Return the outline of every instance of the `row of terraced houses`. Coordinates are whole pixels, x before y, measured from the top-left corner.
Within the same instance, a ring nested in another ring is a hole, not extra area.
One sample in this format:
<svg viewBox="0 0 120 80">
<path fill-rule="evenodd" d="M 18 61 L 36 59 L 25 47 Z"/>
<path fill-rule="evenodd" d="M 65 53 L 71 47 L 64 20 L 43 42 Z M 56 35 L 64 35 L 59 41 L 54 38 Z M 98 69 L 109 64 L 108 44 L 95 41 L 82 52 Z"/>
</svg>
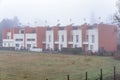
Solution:
<svg viewBox="0 0 120 80">
<path fill-rule="evenodd" d="M 85 23 L 85 24 L 78 26 L 74 26 L 70 25 L 66 26 L 57 26 L 47 27 L 43 26 L 33 27 L 25 27 L 19 28 L 15 27 L 11 28 L 4 28 L 2 34 L 2 38 L 3 44 L 2 42 L 3 47 L 13 47 L 18 50 L 22 49 L 23 48 L 31 50 L 36 48 L 37 49 L 41 50 L 39 51 L 49 50 L 53 50 L 51 51 L 57 50 L 61 51 L 62 48 L 82 48 L 83 51 L 88 51 L 97 52 L 101 49 L 103 49 L 109 52 L 118 50 L 117 49 L 117 28 L 115 25 L 105 24 L 103 23 L 90 25 Z"/>
</svg>

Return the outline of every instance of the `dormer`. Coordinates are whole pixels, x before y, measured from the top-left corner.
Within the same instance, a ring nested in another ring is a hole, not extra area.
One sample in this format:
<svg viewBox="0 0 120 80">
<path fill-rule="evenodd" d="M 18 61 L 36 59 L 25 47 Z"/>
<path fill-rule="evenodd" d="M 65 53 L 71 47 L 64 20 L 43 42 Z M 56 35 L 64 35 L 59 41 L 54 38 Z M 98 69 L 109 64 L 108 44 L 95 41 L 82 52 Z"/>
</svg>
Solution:
<svg viewBox="0 0 120 80">
<path fill-rule="evenodd" d="M 7 32 L 7 39 L 11 39 L 11 32 Z"/>
<path fill-rule="evenodd" d="M 19 34 L 24 34 L 24 29 L 20 29 L 19 32 Z"/>
</svg>

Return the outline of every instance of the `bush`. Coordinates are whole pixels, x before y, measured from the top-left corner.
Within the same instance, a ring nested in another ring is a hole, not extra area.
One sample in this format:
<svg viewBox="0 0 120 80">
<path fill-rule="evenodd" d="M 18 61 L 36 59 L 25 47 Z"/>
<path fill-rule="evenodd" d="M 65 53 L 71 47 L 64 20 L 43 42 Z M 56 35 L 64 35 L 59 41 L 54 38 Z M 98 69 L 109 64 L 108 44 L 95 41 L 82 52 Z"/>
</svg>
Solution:
<svg viewBox="0 0 120 80">
<path fill-rule="evenodd" d="M 120 60 L 120 54 L 115 54 L 114 57 L 114 59 Z"/>
<path fill-rule="evenodd" d="M 82 52 L 82 48 L 62 48 L 61 52 L 65 54 L 81 54 Z"/>
</svg>

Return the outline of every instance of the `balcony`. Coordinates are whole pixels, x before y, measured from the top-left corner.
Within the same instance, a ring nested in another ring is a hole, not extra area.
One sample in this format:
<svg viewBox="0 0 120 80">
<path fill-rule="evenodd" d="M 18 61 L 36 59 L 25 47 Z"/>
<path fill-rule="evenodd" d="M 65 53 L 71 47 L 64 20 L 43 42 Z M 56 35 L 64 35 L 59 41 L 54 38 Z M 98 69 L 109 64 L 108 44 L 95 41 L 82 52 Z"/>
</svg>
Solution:
<svg viewBox="0 0 120 80">
<path fill-rule="evenodd" d="M 73 44 L 73 41 L 69 41 L 68 44 Z"/>
<path fill-rule="evenodd" d="M 11 39 L 3 39 L 3 42 L 13 42 L 15 40 Z"/>
<path fill-rule="evenodd" d="M 83 44 L 88 44 L 88 41 L 84 41 Z"/>
<path fill-rule="evenodd" d="M 59 41 L 55 41 L 55 44 L 59 44 Z"/>
<path fill-rule="evenodd" d="M 46 41 L 41 42 L 44 44 L 46 44 Z"/>
</svg>

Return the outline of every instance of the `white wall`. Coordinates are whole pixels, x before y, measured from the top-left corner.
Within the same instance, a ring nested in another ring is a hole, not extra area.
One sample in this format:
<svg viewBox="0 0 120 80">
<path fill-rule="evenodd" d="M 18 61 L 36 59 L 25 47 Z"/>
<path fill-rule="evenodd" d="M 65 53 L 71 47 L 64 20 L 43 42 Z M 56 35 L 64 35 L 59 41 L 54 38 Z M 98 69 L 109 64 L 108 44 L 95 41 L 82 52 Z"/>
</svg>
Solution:
<svg viewBox="0 0 120 80">
<path fill-rule="evenodd" d="M 58 33 L 59 36 L 58 45 L 59 50 L 61 50 L 62 47 L 65 47 L 66 49 L 67 45 L 67 31 L 65 30 L 59 30 Z M 64 41 L 62 41 L 62 35 L 64 37 Z"/>
<path fill-rule="evenodd" d="M 9 35 L 9 39 L 11 39 L 11 32 L 7 32 L 7 38 Z"/>
<path fill-rule="evenodd" d="M 79 47 L 77 48 L 82 47 L 82 31 L 80 30 L 72 30 L 73 42 L 72 40 L 73 44 L 73 48 L 77 47 Z M 76 40 L 77 38 L 76 37 L 78 34 L 78 43 Z"/>
<path fill-rule="evenodd" d="M 93 52 L 97 52 L 99 50 L 98 45 L 98 29 L 96 27 L 95 29 L 91 29 L 87 30 L 88 40 L 88 50 L 91 50 Z M 92 42 L 92 35 L 94 35 L 94 42 Z"/>
<path fill-rule="evenodd" d="M 3 47 L 14 47 L 14 42 L 12 38 L 11 40 L 11 32 L 7 32 L 7 39 L 3 39 L 3 44 L 2 42 Z M 9 37 L 9 38 L 8 39 L 8 37 Z"/>
<path fill-rule="evenodd" d="M 3 39 L 3 44 L 2 42 L 3 46 L 4 47 L 14 47 L 14 43 L 13 39 Z"/>
<path fill-rule="evenodd" d="M 27 47 L 28 49 L 27 44 L 29 44 L 32 46 L 29 48 L 37 47 L 37 38 L 36 33 L 27 33 L 26 36 L 26 40 L 25 38 L 26 44 L 25 43 L 26 47 L 26 49 Z M 29 39 L 29 40 L 28 41 L 28 39 Z M 33 39 L 35 40 L 32 40 Z"/>
<path fill-rule="evenodd" d="M 24 44 L 24 34 L 14 34 L 14 44 L 15 48 L 20 49 L 22 46 L 25 47 Z M 23 39 L 23 41 L 16 41 L 16 39 Z M 16 46 L 16 44 L 19 44 L 19 47 Z"/>
<path fill-rule="evenodd" d="M 53 34 L 54 36 L 53 30 L 47 30 L 46 33 L 46 49 L 54 50 L 54 37 Z M 50 39 L 50 40 L 49 41 L 49 39 Z"/>
</svg>

